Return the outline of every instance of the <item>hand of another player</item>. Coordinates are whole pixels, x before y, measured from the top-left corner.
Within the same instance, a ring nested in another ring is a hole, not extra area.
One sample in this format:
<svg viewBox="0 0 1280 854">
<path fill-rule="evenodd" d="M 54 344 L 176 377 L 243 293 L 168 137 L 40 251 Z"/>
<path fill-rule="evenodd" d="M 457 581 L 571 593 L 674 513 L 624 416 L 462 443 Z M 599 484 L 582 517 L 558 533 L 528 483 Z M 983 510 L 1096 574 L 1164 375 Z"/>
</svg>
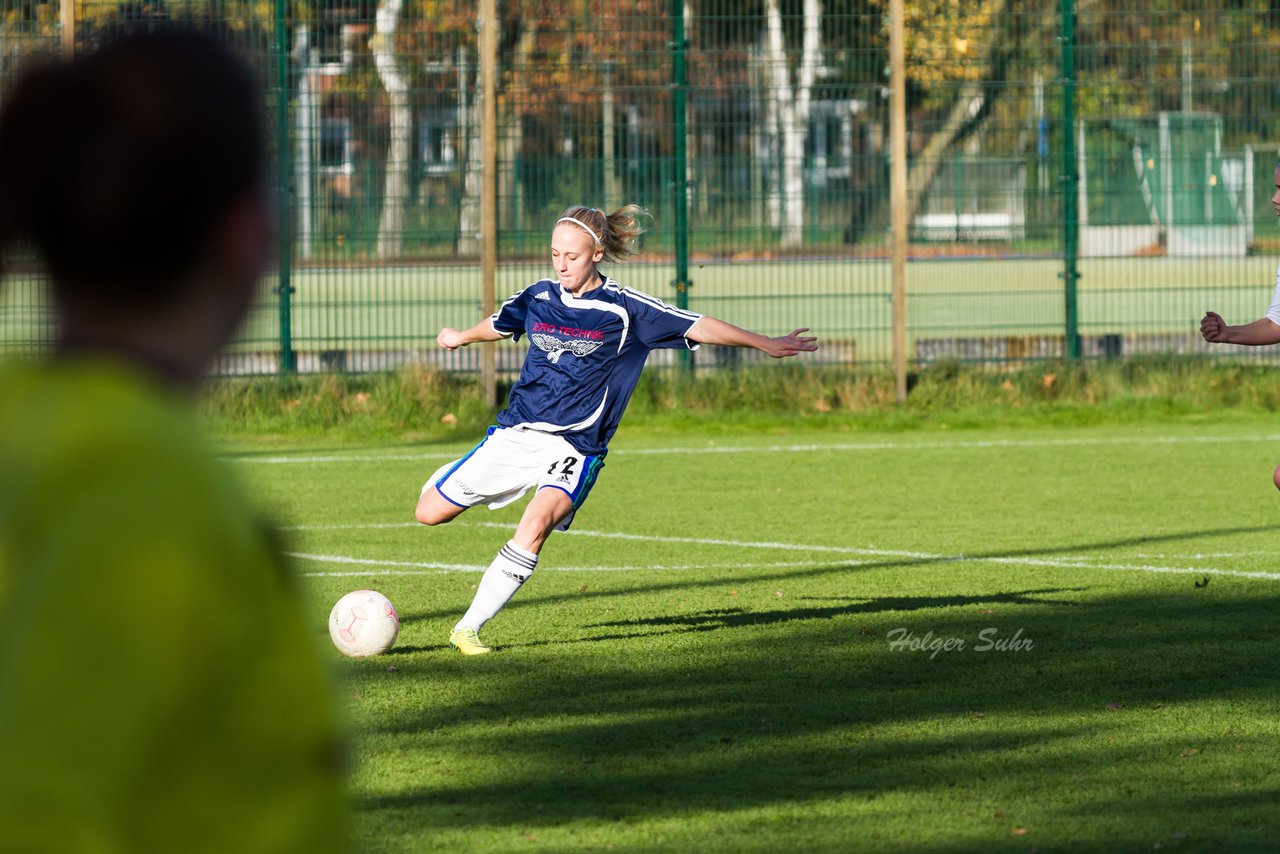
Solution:
<svg viewBox="0 0 1280 854">
<path fill-rule="evenodd" d="M 788 335 L 768 339 L 764 352 L 774 358 L 782 358 L 796 355 L 802 352 L 812 352 L 818 349 L 817 336 L 804 336 L 803 333 L 807 332 L 809 328 L 800 328 Z"/>
<path fill-rule="evenodd" d="M 461 332 L 453 328 L 445 327 L 440 332 L 437 339 L 437 343 L 442 349 L 451 350 L 455 350 L 464 345 L 463 336 Z"/>
<path fill-rule="evenodd" d="M 1228 333 L 1229 327 L 1217 313 L 1211 311 L 1206 313 L 1200 324 L 1200 331 L 1204 339 L 1211 343 L 1222 343 L 1228 341 Z"/>
</svg>

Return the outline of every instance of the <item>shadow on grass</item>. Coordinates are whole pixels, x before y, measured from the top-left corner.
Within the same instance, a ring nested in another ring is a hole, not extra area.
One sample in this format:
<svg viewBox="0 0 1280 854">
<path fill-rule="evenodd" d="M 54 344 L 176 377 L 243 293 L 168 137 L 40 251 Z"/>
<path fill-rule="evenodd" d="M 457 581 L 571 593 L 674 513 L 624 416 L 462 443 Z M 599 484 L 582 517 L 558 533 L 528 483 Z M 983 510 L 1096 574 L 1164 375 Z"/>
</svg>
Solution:
<svg viewBox="0 0 1280 854">
<path fill-rule="evenodd" d="M 664 616 L 590 624 L 590 627 L 623 627 L 666 626 L 690 628 L 724 628 L 813 619 L 829 619 L 846 615 L 890 612 L 905 613 L 922 610 L 987 605 L 1027 604 L 1034 605 L 1045 604 L 1045 600 L 1031 598 L 1047 594 L 1084 591 L 1088 588 L 1049 588 L 1017 592 L 1008 592 L 976 596 L 901 597 L 847 597 L 852 604 L 819 608 L 815 607 L 783 608 L 767 611 L 738 608 L 708 610 L 693 614 Z M 1058 602 L 1065 605 L 1083 604 L 1076 602 Z"/>
<path fill-rule="evenodd" d="M 393 793 L 363 799 L 365 819 L 422 835 L 468 827 L 490 832 L 687 818 L 693 831 L 731 834 L 704 847 L 728 848 L 741 811 L 814 809 L 824 817 L 818 838 L 830 846 L 954 850 L 1060 847 L 1147 851 L 1161 839 L 1184 840 L 1197 849 L 1275 850 L 1280 843 L 1275 807 L 1280 796 L 1280 753 L 1273 720 L 1280 679 L 1274 656 L 1280 621 L 1274 594 L 1187 586 L 1186 591 L 1046 599 L 1080 592 L 1078 588 L 1033 589 L 974 596 L 877 597 L 826 608 L 806 605 L 754 613 L 734 608 L 646 616 L 598 625 L 668 629 L 603 644 L 562 641 L 521 647 L 477 661 L 407 659 L 394 674 L 368 674 L 365 691 L 404 678 L 448 685 L 460 700 L 399 709 L 374 722 L 367 738 L 391 751 L 439 752 L 455 763 L 486 756 L 476 775 L 420 774 Z M 1020 647 L 981 650 L 983 632 L 1031 642 Z M 921 650 L 889 643 L 896 628 L 923 640 Z M 926 639 L 962 639 L 965 647 L 932 653 Z M 1012 826 L 1031 828 L 1011 841 Z"/>
<path fill-rule="evenodd" d="M 406 645 L 398 645 L 385 652 L 380 654 L 383 657 L 401 657 L 424 653 L 440 652 L 449 649 L 449 644 L 443 644 L 421 645 L 410 646 Z"/>
</svg>

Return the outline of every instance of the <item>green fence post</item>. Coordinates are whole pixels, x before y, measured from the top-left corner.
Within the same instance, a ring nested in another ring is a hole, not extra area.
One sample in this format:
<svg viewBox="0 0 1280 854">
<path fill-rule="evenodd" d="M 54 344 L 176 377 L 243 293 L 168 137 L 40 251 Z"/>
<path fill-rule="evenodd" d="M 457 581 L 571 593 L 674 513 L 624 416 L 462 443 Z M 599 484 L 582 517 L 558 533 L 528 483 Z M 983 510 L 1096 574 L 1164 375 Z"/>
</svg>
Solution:
<svg viewBox="0 0 1280 854">
<path fill-rule="evenodd" d="M 1059 189 L 1062 194 L 1063 228 L 1063 273 L 1065 308 L 1065 356 L 1074 360 L 1080 357 L 1081 351 L 1078 327 L 1078 304 L 1077 300 L 1079 219 L 1078 212 L 1078 166 L 1076 161 L 1075 124 L 1076 73 L 1074 49 L 1075 45 L 1075 0 L 1061 0 L 1061 34 L 1059 38 L 1062 52 L 1062 134 L 1063 138 L 1061 172 L 1059 179 Z"/>
<path fill-rule="evenodd" d="M 292 162 L 289 111 L 290 72 L 286 0 L 274 0 L 274 46 L 276 53 L 277 96 L 276 101 L 277 131 L 276 135 L 278 202 L 279 213 L 278 280 L 275 292 L 278 297 L 280 340 L 280 371 L 283 375 L 296 371 L 296 358 L 292 338 L 291 298 L 294 290 L 291 284 L 293 241 L 292 206 Z"/>
<path fill-rule="evenodd" d="M 672 20 L 673 80 L 672 84 L 673 138 L 673 191 L 675 242 L 675 279 L 672 283 L 676 290 L 677 307 L 688 309 L 688 289 L 692 285 L 688 273 L 688 203 L 686 129 L 686 94 L 687 90 L 686 45 L 682 0 L 670 0 L 670 13 Z M 693 365 L 690 350 L 680 350 L 679 360 L 682 370 L 689 371 Z"/>
</svg>

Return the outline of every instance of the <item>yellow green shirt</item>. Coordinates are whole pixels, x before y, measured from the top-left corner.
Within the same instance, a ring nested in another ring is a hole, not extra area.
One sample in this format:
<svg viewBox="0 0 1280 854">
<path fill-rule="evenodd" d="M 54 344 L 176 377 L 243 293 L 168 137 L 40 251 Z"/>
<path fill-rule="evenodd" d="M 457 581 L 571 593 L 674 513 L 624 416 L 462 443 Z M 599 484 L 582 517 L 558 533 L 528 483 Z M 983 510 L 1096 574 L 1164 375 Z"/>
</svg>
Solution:
<svg viewBox="0 0 1280 854">
<path fill-rule="evenodd" d="M 228 474 L 204 446 L 186 401 L 171 399 L 142 377 L 120 366 L 65 361 L 0 370 L 0 852 L 345 851 L 345 805 L 333 701 L 311 627 L 301 610 L 290 573 Z"/>
</svg>

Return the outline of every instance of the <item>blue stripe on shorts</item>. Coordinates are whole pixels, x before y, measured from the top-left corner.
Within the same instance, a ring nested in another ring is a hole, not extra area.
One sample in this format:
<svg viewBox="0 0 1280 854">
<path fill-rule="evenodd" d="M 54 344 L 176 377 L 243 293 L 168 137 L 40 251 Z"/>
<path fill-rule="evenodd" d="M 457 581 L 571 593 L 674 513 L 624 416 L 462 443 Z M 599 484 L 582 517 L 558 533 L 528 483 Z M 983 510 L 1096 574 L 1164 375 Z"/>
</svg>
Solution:
<svg viewBox="0 0 1280 854">
<path fill-rule="evenodd" d="M 604 455 L 592 455 L 584 458 L 584 472 L 576 487 L 570 496 L 573 505 L 575 509 L 579 508 L 586 499 L 598 476 L 600 470 L 604 464 Z"/>
<path fill-rule="evenodd" d="M 452 466 L 433 484 L 439 493 L 451 503 L 458 504 L 447 497 L 439 487 L 450 477 L 485 444 L 488 438 L 499 428 L 495 425 L 489 427 L 484 438 L 470 451 L 460 459 Z"/>
</svg>

